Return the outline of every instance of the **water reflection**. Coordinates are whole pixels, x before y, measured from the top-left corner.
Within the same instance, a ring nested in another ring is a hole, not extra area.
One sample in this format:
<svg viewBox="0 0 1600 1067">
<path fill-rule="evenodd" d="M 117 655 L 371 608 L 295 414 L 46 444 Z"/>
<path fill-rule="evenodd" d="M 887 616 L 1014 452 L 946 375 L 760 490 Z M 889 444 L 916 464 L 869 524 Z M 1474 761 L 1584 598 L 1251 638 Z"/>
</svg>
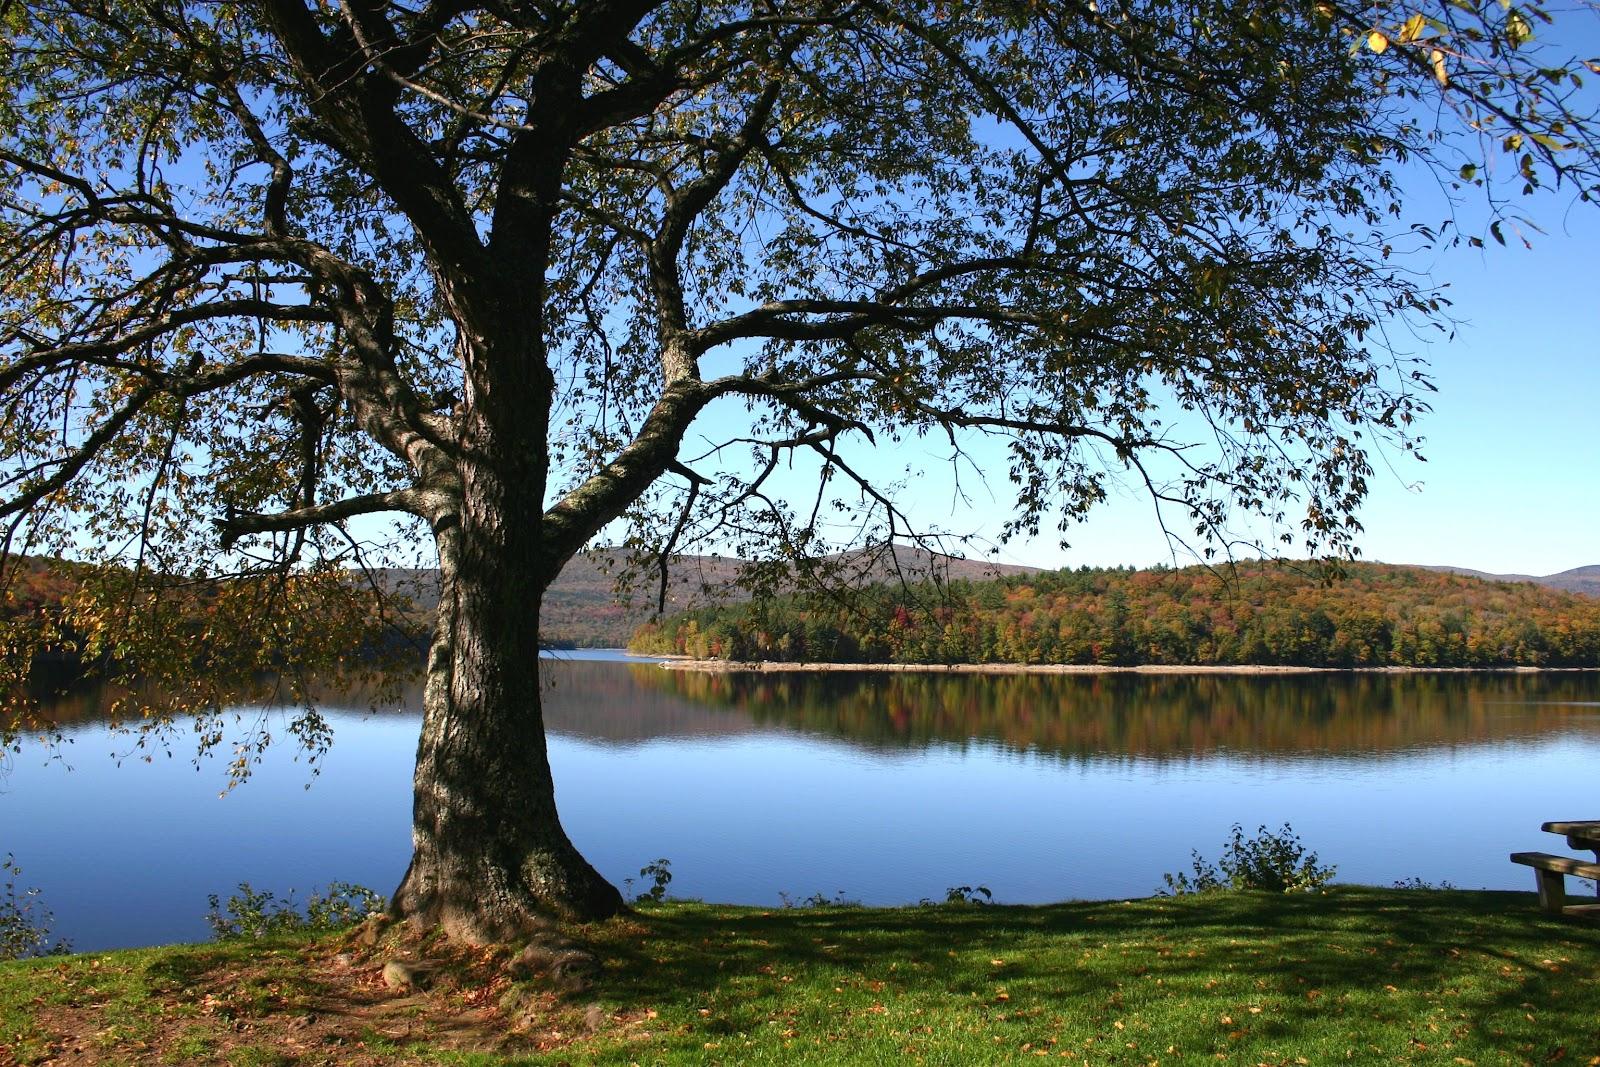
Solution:
<svg viewBox="0 0 1600 1067">
<path fill-rule="evenodd" d="M 675 891 L 712 900 L 768 905 L 821 891 L 883 905 L 941 896 L 947 886 L 984 883 L 1008 903 L 1148 894 L 1197 847 L 1213 853 L 1231 823 L 1290 823 L 1348 881 L 1388 882 L 1414 876 L 1466 886 L 1525 887 L 1527 872 L 1506 862 L 1507 851 L 1560 847 L 1537 830 L 1543 819 L 1595 817 L 1589 783 L 1600 754 L 1600 679 L 1593 675 L 1009 676 L 882 674 L 695 675 L 647 665 L 559 660 L 546 665 L 544 703 L 562 817 L 575 842 L 606 876 L 619 883 L 659 856 L 672 859 Z M 119 693 L 75 693 L 50 708 L 69 760 L 27 743 L 0 779 L 0 853 L 13 850 L 58 917 L 58 931 L 85 948 L 203 937 L 204 897 L 244 881 L 280 892 L 345 879 L 389 890 L 405 867 L 420 689 L 407 680 L 391 689 L 321 693 L 336 740 L 317 779 L 286 748 L 269 751 L 249 783 L 219 798 L 228 754 L 191 765 L 193 734 L 175 729 L 170 759 L 110 761 L 132 743 L 107 731 L 105 716 Z M 242 730 L 261 719 L 281 730 L 276 714 L 241 704 Z"/>
<path fill-rule="evenodd" d="M 632 678 L 637 685 L 706 706 L 735 709 L 754 723 L 784 726 L 873 746 L 915 748 L 937 743 L 985 740 L 1013 749 L 1068 757 L 1118 755 L 1160 759 L 1228 752 L 1263 756 L 1306 754 L 1368 757 L 1396 751 L 1546 738 L 1566 732 L 1600 733 L 1600 715 L 1591 697 L 1597 680 L 1593 675 L 1333 674 L 1274 676 L 1202 675 L 1117 675 L 771 674 L 714 674 L 635 667 Z"/>
<path fill-rule="evenodd" d="M 1265 756 L 1306 754 L 1366 757 L 1399 751 L 1600 733 L 1600 701 L 1591 699 L 1600 677 L 1592 673 L 1204 675 L 987 675 L 919 673 L 706 673 L 664 669 L 656 664 L 560 658 L 545 661 L 543 711 L 550 732 L 601 743 L 636 744 L 671 738 L 730 737 L 778 729 L 836 738 L 860 746 L 893 750 L 983 740 L 1013 750 L 1068 757 L 1115 755 L 1160 759 L 1228 752 Z M 337 717 L 370 715 L 414 717 L 421 712 L 421 679 L 409 677 L 375 689 L 323 685 L 312 698 Z M 89 690 L 65 694 L 47 708 L 48 725 L 61 729 L 106 724 L 124 691 Z M 280 703 L 283 695 L 266 686 L 241 698 L 241 707 Z"/>
</svg>

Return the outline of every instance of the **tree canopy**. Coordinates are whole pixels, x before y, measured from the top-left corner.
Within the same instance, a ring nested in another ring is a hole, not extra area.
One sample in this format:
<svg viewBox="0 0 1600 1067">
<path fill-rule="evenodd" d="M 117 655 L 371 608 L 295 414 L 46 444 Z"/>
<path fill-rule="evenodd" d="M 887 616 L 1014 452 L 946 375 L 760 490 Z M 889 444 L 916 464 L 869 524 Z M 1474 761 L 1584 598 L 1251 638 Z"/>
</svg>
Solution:
<svg viewBox="0 0 1600 1067">
<path fill-rule="evenodd" d="M 1545 5 L 1503 3 L 940 0 L 919 3 L 642 0 L 7 1 L 0 75 L 0 509 L 6 546 L 105 562 L 107 593 L 79 608 L 86 639 L 184 671 L 163 629 L 165 592 L 230 574 L 237 610 L 202 636 L 232 634 L 245 664 L 329 658 L 316 627 L 367 607 L 344 578 L 370 552 L 357 516 L 394 512 L 435 545 L 445 587 L 429 672 L 416 802 L 418 854 L 396 906 L 489 937 L 542 908 L 601 914 L 617 902 L 559 831 L 537 718 L 537 599 L 567 559 L 619 519 L 662 558 L 691 541 L 812 558 L 844 540 L 882 544 L 914 536 L 894 495 L 858 457 L 912 435 L 943 440 L 954 462 L 982 436 L 1009 448 L 1010 535 L 1077 520 L 1125 474 L 1200 536 L 1225 539 L 1230 508 L 1263 514 L 1311 554 L 1349 550 L 1374 443 L 1409 451 L 1429 380 L 1396 337 L 1448 319 L 1444 301 L 1407 254 L 1442 241 L 1504 239 L 1521 195 L 1549 185 L 1588 200 L 1600 179 L 1585 77 L 1598 68 L 1561 48 L 1569 30 Z M 771 491 L 793 455 L 811 456 L 822 488 L 804 501 Z M 1445 218 L 1459 196 L 1487 206 L 1482 234 Z M 1419 216 L 1401 197 L 1419 179 L 1445 192 Z M 543 784 L 512 788 L 514 764 Z"/>
</svg>

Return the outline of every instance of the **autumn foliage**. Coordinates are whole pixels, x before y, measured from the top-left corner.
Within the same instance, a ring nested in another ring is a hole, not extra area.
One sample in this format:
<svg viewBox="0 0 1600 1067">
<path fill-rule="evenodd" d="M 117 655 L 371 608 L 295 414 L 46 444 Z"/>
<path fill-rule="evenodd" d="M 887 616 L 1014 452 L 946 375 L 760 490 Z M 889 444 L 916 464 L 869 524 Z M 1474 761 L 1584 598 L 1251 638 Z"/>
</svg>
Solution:
<svg viewBox="0 0 1600 1067">
<path fill-rule="evenodd" d="M 1331 667 L 1413 667 L 1600 666 L 1600 599 L 1520 583 L 1498 582 L 1415 567 L 1352 563 L 1334 580 L 1302 565 L 1249 562 L 1225 572 L 1203 567 L 1142 570 L 1084 568 L 986 581 L 873 588 L 847 602 L 803 595 L 691 611 L 639 628 L 630 647 L 637 651 L 735 660 L 921 663 L 1208 664 L 1256 664 Z"/>
</svg>

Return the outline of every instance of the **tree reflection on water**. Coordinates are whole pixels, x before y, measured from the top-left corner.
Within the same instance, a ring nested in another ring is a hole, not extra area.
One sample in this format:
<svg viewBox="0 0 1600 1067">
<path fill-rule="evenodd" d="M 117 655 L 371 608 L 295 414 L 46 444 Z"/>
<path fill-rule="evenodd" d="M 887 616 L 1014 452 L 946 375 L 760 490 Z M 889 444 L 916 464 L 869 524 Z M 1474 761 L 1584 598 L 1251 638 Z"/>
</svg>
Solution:
<svg viewBox="0 0 1600 1067">
<path fill-rule="evenodd" d="M 1600 675 L 1594 672 L 1241 675 L 979 675 L 931 673 L 708 673 L 664 669 L 654 664 L 548 660 L 543 711 L 551 732 L 602 743 L 631 745 L 665 738 L 735 736 L 776 729 L 826 736 L 870 748 L 914 748 L 979 740 L 1014 750 L 1069 757 L 1118 756 L 1161 759 L 1211 754 L 1361 756 L 1575 734 L 1600 737 Z M 345 715 L 417 716 L 421 705 L 419 685 L 405 681 L 376 691 L 327 685 L 317 697 L 329 711 Z M 120 693 L 83 689 L 50 702 L 38 732 L 104 724 Z M 240 696 L 238 711 L 247 717 L 274 700 L 270 686 Z"/>
<path fill-rule="evenodd" d="M 914 747 L 979 738 L 1015 749 L 1071 756 L 1108 755 L 1166 758 L 1217 752 L 1370 756 L 1405 750 L 1495 742 L 1570 732 L 1600 735 L 1600 676 L 1593 674 L 1319 674 L 1284 676 L 1198 675 L 962 675 L 915 673 L 704 673 L 635 666 L 631 672 L 637 684 L 710 707 L 736 709 L 756 723 L 780 725 L 872 745 Z"/>
</svg>

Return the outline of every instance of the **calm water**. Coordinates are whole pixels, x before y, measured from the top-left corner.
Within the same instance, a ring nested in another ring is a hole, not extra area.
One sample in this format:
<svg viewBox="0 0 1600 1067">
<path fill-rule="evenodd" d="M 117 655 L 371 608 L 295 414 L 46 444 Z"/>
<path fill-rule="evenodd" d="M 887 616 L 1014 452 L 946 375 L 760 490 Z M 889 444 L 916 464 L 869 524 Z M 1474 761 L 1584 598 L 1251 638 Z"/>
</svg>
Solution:
<svg viewBox="0 0 1600 1067">
<path fill-rule="evenodd" d="M 821 892 L 880 905 L 943 897 L 947 886 L 986 884 L 1005 903 L 1149 895 L 1166 871 L 1187 869 L 1191 847 L 1215 857 L 1231 823 L 1292 823 L 1304 842 L 1339 869 L 1339 880 L 1385 884 L 1413 877 L 1465 887 L 1532 888 L 1527 872 L 1506 862 L 1508 851 L 1562 846 L 1537 828 L 1544 819 L 1600 817 L 1594 767 L 1600 764 L 1600 675 L 1200 677 L 1155 676 L 695 675 L 612 659 L 550 663 L 547 702 L 552 762 L 568 832 L 601 871 L 618 883 L 658 856 L 672 860 L 674 894 L 764 905 Z M 11 850 L 56 917 L 56 931 L 83 949 L 205 938 L 205 898 L 244 881 L 281 894 L 346 879 L 389 891 L 408 860 L 410 776 L 418 722 L 413 692 L 400 708 L 372 714 L 358 699 L 331 710 L 337 741 L 315 780 L 287 748 L 270 752 L 249 783 L 222 796 L 226 757 L 195 762 L 185 735 L 147 763 L 129 736 L 110 732 L 87 699 L 61 706 L 65 745 L 23 747 L 0 775 L 0 854 Z"/>
</svg>

